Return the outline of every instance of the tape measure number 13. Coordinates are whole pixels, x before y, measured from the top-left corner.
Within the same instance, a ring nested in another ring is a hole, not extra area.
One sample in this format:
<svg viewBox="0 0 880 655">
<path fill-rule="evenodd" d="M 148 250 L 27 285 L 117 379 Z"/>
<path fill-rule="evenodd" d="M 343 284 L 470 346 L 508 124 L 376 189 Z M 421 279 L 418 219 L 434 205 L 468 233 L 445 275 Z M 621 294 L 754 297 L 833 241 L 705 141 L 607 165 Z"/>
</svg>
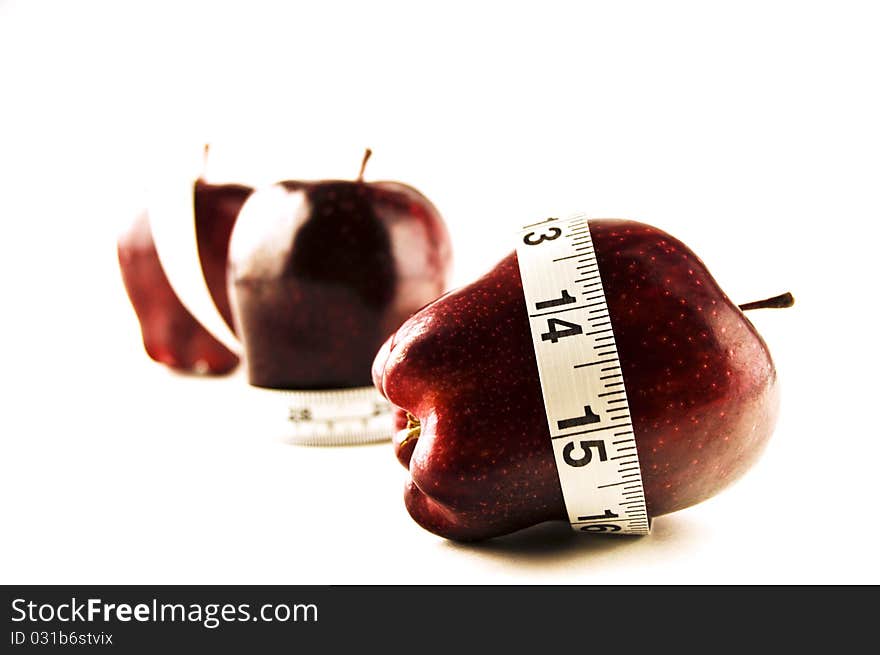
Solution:
<svg viewBox="0 0 880 655">
<path fill-rule="evenodd" d="M 576 531 L 646 535 L 650 529 L 633 426 L 611 321 L 586 216 L 580 215 L 567 219 L 551 218 L 522 227 L 517 244 L 517 253 L 552 445 L 569 521 Z"/>
</svg>

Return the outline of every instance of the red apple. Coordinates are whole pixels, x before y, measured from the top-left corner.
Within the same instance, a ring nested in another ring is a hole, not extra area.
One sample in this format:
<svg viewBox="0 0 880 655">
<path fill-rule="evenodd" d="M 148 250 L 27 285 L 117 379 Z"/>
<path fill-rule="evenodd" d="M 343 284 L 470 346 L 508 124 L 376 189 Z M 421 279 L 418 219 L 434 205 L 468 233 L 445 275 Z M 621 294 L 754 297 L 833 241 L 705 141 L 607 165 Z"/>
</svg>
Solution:
<svg viewBox="0 0 880 655">
<path fill-rule="evenodd" d="M 412 476 L 405 489 L 405 506 L 418 524 L 439 535 L 456 540 L 475 540 L 506 534 L 544 521 L 568 520 L 552 449 L 516 254 L 510 255 L 479 280 L 441 298 L 414 315 L 387 341 L 373 363 L 374 382 L 383 395 L 410 417 L 394 440 L 396 455 Z M 654 517 L 687 507 L 713 496 L 743 474 L 757 458 L 774 428 L 778 405 L 777 374 L 765 343 L 740 309 L 728 299 L 696 255 L 681 242 L 654 227 L 626 220 L 591 220 L 589 224 L 625 380 L 649 515 Z M 787 306 L 790 295 L 748 307 Z"/>
<path fill-rule="evenodd" d="M 369 386 L 372 359 L 386 337 L 414 312 L 438 296 L 445 288 L 451 260 L 450 239 L 440 215 L 428 199 L 412 187 L 396 182 L 364 182 L 363 168 L 370 154 L 367 150 L 358 180 L 286 181 L 255 192 L 242 209 L 230 246 L 230 285 L 235 324 L 243 344 L 250 382 L 255 386 L 279 389 L 337 389 Z"/>
<path fill-rule="evenodd" d="M 179 371 L 217 374 L 229 373 L 238 363 L 238 357 L 203 327 L 178 298 L 163 269 L 154 240 L 148 212 L 144 210 L 127 228 L 120 237 L 117 245 L 119 264 L 126 290 L 139 320 L 145 349 L 152 359 Z M 193 197 L 198 256 L 208 289 L 217 309 L 228 325 L 233 326 L 225 276 L 229 241 L 239 210 L 253 190 L 249 187 L 236 184 L 212 184 L 200 178 L 194 182 Z M 187 220 L 188 216 L 182 215 L 179 220 Z"/>
</svg>

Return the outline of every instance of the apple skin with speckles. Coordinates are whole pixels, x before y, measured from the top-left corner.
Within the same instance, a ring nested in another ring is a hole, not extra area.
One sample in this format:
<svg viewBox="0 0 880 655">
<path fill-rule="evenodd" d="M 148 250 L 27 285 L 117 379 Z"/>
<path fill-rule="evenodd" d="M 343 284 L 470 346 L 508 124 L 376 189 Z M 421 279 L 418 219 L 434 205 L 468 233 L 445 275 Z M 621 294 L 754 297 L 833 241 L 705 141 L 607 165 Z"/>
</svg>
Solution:
<svg viewBox="0 0 880 655">
<path fill-rule="evenodd" d="M 220 375 L 231 372 L 238 364 L 239 358 L 206 330 L 186 308 L 175 293 L 162 267 L 155 244 L 147 210 L 136 216 L 117 239 L 117 253 L 123 282 L 140 324 L 145 350 L 152 359 L 180 372 Z M 199 177 L 194 183 L 193 194 L 195 225 L 199 259 L 208 289 L 219 312 L 228 325 L 232 328 L 232 318 L 226 283 L 226 270 L 229 241 L 239 211 L 253 189 L 237 184 L 212 184 Z"/>
<path fill-rule="evenodd" d="M 256 192 L 242 210 L 230 244 L 229 283 L 236 328 L 242 340 L 249 382 L 254 386 L 277 389 L 338 389 L 371 386 L 371 363 L 384 340 L 412 314 L 444 292 L 451 264 L 451 242 L 445 225 L 435 206 L 415 188 L 398 182 L 363 182 L 363 169 L 358 180 L 284 181 Z"/>
<path fill-rule="evenodd" d="M 393 440 L 397 457 L 411 474 L 404 493 L 406 508 L 418 524 L 439 536 L 462 541 L 479 540 L 507 534 L 544 521 L 568 521 L 551 445 L 517 259 L 514 252 L 478 280 L 435 301 L 408 320 L 387 340 L 373 363 L 374 384 L 408 419 Z M 699 503 L 727 487 L 755 462 L 774 429 L 779 403 L 776 372 L 766 345 L 742 311 L 730 301 L 695 254 L 677 239 L 652 226 L 626 220 L 598 219 L 589 224 L 618 349 L 634 427 L 649 516 L 656 517 Z"/>
</svg>

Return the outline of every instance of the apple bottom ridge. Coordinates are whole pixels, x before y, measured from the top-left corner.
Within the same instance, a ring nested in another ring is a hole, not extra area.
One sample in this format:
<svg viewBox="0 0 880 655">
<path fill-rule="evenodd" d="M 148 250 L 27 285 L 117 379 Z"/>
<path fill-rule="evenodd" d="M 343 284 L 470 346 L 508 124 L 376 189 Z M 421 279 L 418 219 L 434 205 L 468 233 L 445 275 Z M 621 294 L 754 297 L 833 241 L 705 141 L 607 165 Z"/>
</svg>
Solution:
<svg viewBox="0 0 880 655">
<path fill-rule="evenodd" d="M 312 390 L 273 389 L 251 386 L 249 394 L 249 407 L 260 422 L 265 423 L 268 430 L 276 434 L 287 443 L 304 446 L 341 446 L 373 443 L 391 440 L 393 431 L 391 406 L 373 386 L 344 389 Z"/>
</svg>

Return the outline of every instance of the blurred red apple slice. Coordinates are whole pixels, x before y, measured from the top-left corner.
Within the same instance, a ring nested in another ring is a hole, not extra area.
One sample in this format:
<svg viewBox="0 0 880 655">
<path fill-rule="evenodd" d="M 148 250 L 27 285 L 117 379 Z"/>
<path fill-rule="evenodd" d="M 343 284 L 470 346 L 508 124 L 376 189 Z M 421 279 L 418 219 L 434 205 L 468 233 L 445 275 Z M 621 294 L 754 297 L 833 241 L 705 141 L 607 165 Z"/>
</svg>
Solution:
<svg viewBox="0 0 880 655">
<path fill-rule="evenodd" d="M 248 186 L 237 184 L 214 184 L 194 175 L 185 158 L 172 157 L 173 162 L 151 181 L 148 197 L 148 207 L 120 235 L 117 246 L 120 268 L 125 286 L 140 323 L 145 347 L 151 358 L 180 371 L 220 374 L 231 371 L 238 363 L 239 343 L 231 329 L 231 313 L 225 279 L 229 239 L 240 208 L 253 190 Z"/>
</svg>

